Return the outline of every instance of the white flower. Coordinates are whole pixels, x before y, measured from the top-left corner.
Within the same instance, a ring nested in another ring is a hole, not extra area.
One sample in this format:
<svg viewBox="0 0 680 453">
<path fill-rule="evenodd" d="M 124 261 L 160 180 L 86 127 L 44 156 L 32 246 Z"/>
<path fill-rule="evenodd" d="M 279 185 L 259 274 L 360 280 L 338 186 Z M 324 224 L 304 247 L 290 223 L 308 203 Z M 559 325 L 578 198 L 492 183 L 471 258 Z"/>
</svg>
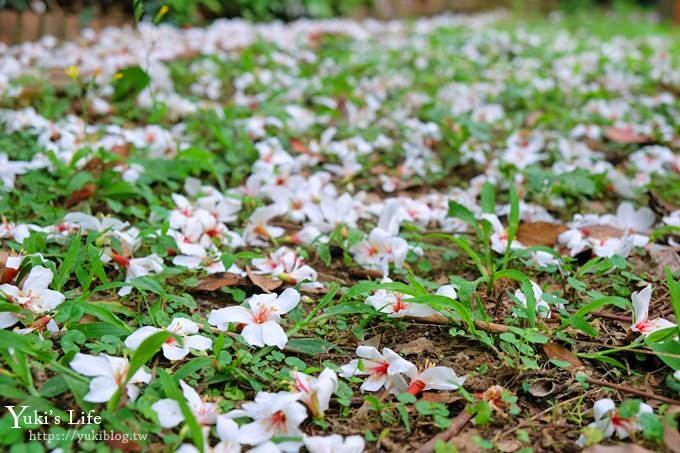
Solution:
<svg viewBox="0 0 680 453">
<path fill-rule="evenodd" d="M 51 270 L 41 266 L 35 266 L 30 272 L 19 289 L 16 285 L 4 284 L 0 285 L 0 291 L 8 301 L 12 304 L 31 311 L 37 314 L 47 313 L 53 310 L 63 302 L 66 298 L 60 293 L 48 288 L 53 278 L 53 274 Z M 19 321 L 19 314 L 12 312 L 0 312 L 0 328 L 4 328 L 11 327 Z"/>
<path fill-rule="evenodd" d="M 133 351 L 137 349 L 145 339 L 156 333 L 164 330 L 181 337 L 180 344 L 174 337 L 170 337 L 162 346 L 163 354 L 168 360 L 174 361 L 183 359 L 189 353 L 191 349 L 202 351 L 210 349 L 212 345 L 212 340 L 202 335 L 197 335 L 199 328 L 198 324 L 188 319 L 175 317 L 165 329 L 161 329 L 150 326 L 146 326 L 142 327 L 130 335 L 125 341 L 125 345 Z"/>
<path fill-rule="evenodd" d="M 344 438 L 341 435 L 335 434 L 328 436 L 305 436 L 304 440 L 305 446 L 310 453 L 363 453 L 365 446 L 365 442 L 362 436 L 348 436 Z"/>
<path fill-rule="evenodd" d="M 0 153 L 0 188 L 7 190 L 13 190 L 16 176 L 26 173 L 30 169 L 31 165 L 29 162 L 10 161 L 5 153 Z"/>
<path fill-rule="evenodd" d="M 628 418 L 624 418 L 619 415 L 616 410 L 616 406 L 613 400 L 606 398 L 597 401 L 593 406 L 593 413 L 595 421 L 587 426 L 590 428 L 595 428 L 601 431 L 605 439 L 610 438 L 616 433 L 618 439 L 626 439 L 633 433 L 641 429 L 638 422 L 641 415 L 645 413 L 653 413 L 653 409 L 647 403 L 640 403 L 638 412 L 634 417 Z M 585 446 L 586 438 L 583 434 L 576 443 L 581 447 Z"/>
<path fill-rule="evenodd" d="M 509 236 L 507 231 L 495 214 L 483 213 L 485 214 L 481 214 L 480 219 L 488 221 L 492 227 L 493 231 L 490 237 L 491 243 L 491 248 L 499 254 L 504 254 L 508 247 L 508 242 Z M 511 249 L 521 249 L 525 247 L 520 242 L 515 239 L 511 245 Z"/>
<path fill-rule="evenodd" d="M 332 370 L 326 367 L 317 378 L 308 375 L 297 371 L 293 372 L 295 390 L 301 394 L 300 400 L 308 407 L 312 414 L 318 417 L 323 415 L 328 408 L 331 396 L 337 391 L 337 374 Z"/>
<path fill-rule="evenodd" d="M 408 370 L 407 373 L 411 381 L 406 391 L 415 396 L 423 391 L 432 390 L 438 390 L 451 391 L 456 390 L 462 386 L 466 378 L 464 377 L 458 377 L 454 370 L 448 367 L 440 366 L 435 366 L 426 369 L 420 373 L 415 367 Z"/>
<path fill-rule="evenodd" d="M 535 309 L 537 314 L 542 318 L 550 318 L 552 314 L 551 306 L 543 298 L 543 292 L 539 286 L 535 282 L 531 281 L 532 290 L 534 295 L 535 301 Z M 527 307 L 527 302 L 526 297 L 524 293 L 521 289 L 517 289 L 514 294 L 516 298 L 520 301 L 525 308 Z M 557 308 L 563 308 L 563 304 L 559 304 Z"/>
<path fill-rule="evenodd" d="M 276 217 L 284 214 L 286 210 L 279 205 L 275 204 L 273 205 L 257 208 L 252 214 L 244 230 L 244 239 L 248 244 L 258 246 L 267 246 L 270 239 L 282 236 L 285 231 L 284 228 L 268 225 L 269 221 Z"/>
<path fill-rule="evenodd" d="M 216 423 L 216 431 L 220 442 L 214 446 L 210 447 L 208 438 L 210 429 L 209 426 L 204 426 L 202 430 L 204 441 L 204 453 L 241 453 L 240 434 L 239 426 L 232 419 L 225 415 L 218 415 Z M 175 453 L 201 453 L 194 445 L 184 443 L 178 448 Z"/>
<path fill-rule="evenodd" d="M 298 437 L 302 439 L 303 435 L 298 426 L 307 418 L 306 408 L 298 402 L 300 395 L 287 392 L 270 393 L 266 392 L 259 392 L 253 402 L 244 403 L 241 410 L 234 410 L 227 414 L 229 417 L 236 418 L 247 417 L 252 419 L 253 421 L 240 427 L 240 442 L 249 445 L 260 445 L 265 443 L 273 437 Z M 277 445 L 283 451 L 298 451 L 301 441 L 288 440 Z"/>
<path fill-rule="evenodd" d="M 353 359 L 349 364 L 345 365 L 341 368 L 341 376 L 346 378 L 357 375 L 361 376 L 365 375 L 369 376 L 362 384 L 360 388 L 363 391 L 377 391 L 383 388 L 388 389 L 393 393 L 397 393 L 406 389 L 406 382 L 402 374 L 406 373 L 413 368 L 416 368 L 414 364 L 402 358 L 392 350 L 384 347 L 382 355 L 376 348 L 369 346 L 359 346 L 356 351 L 356 355 L 361 359 Z"/>
<path fill-rule="evenodd" d="M 657 318 L 650 320 L 648 314 L 652 291 L 652 285 L 650 284 L 640 291 L 634 291 L 631 296 L 633 308 L 633 321 L 631 328 L 634 332 L 638 332 L 646 337 L 655 331 L 676 326 L 675 324 L 663 318 Z"/>
<path fill-rule="evenodd" d="M 211 311 L 207 322 L 221 330 L 227 330 L 228 323 L 245 324 L 241 334 L 248 345 L 261 347 L 265 345 L 276 346 L 283 350 L 288 339 L 280 325 L 281 315 L 289 312 L 298 305 L 300 298 L 298 291 L 292 288 L 288 288 L 281 295 L 271 294 L 262 294 L 253 296 L 247 300 L 250 309 L 240 306 L 228 307 Z"/>
<path fill-rule="evenodd" d="M 191 387 L 180 379 L 180 385 L 187 403 L 197 421 L 201 425 L 212 425 L 217 421 L 216 404 L 203 401 L 198 393 Z M 171 428 L 181 423 L 184 419 L 179 403 L 173 399 L 161 399 L 152 405 L 152 409 L 156 412 L 161 426 L 165 428 Z"/>
<path fill-rule="evenodd" d="M 75 357 L 70 363 L 70 367 L 77 372 L 86 376 L 95 377 L 90 382 L 88 394 L 85 395 L 84 400 L 90 402 L 99 403 L 108 402 L 114 394 L 123 383 L 127 377 L 129 366 L 128 359 L 115 357 L 104 354 L 97 356 L 87 354 L 77 353 Z M 134 385 L 138 383 L 149 383 L 152 375 L 140 368 L 135 373 L 126 384 L 127 393 L 130 401 L 134 401 L 139 394 L 139 389 Z"/>
<path fill-rule="evenodd" d="M 411 303 L 407 300 L 413 296 L 382 289 L 377 291 L 366 299 L 366 303 L 371 305 L 377 310 L 388 315 L 388 317 L 396 318 L 407 317 L 426 317 L 438 314 L 439 312 L 428 305 L 423 303 Z M 389 279 L 383 279 L 383 282 L 392 280 Z"/>
<path fill-rule="evenodd" d="M 126 269 L 126 275 L 125 282 L 129 282 L 136 278 L 148 275 L 152 273 L 160 273 L 163 269 L 162 262 L 163 264 L 163 259 L 154 254 L 141 258 L 128 258 L 115 254 L 114 253 L 113 260 L 115 261 Z M 131 293 L 132 287 L 127 285 L 120 288 L 118 295 L 122 297 Z"/>
<path fill-rule="evenodd" d="M 369 268 L 382 270 L 383 274 L 386 276 L 388 272 L 388 265 L 391 261 L 398 268 L 402 267 L 408 252 L 408 243 L 402 238 L 392 235 L 380 228 L 374 228 L 371 232 L 368 238 L 351 247 L 350 251 L 354 256 L 355 261 L 359 264 Z"/>
<path fill-rule="evenodd" d="M 294 251 L 287 247 L 280 247 L 267 258 L 259 258 L 253 259 L 251 263 L 257 268 L 253 273 L 264 275 L 270 275 L 272 279 L 284 281 L 292 285 L 307 281 L 302 287 L 318 287 L 322 285 L 316 281 L 317 277 L 317 272 L 312 268 L 304 263 L 304 259 L 296 254 Z"/>
</svg>

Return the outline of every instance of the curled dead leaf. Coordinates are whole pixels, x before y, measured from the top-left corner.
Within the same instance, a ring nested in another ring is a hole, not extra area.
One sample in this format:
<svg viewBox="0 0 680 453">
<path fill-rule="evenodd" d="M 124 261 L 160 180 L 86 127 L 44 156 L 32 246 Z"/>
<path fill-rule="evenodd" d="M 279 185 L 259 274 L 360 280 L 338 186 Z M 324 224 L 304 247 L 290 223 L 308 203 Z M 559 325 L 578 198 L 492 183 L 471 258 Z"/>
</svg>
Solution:
<svg viewBox="0 0 680 453">
<path fill-rule="evenodd" d="M 553 381 L 549 379 L 538 379 L 531 383 L 529 390 L 529 393 L 533 396 L 538 398 L 542 398 L 550 395 L 556 392 L 558 385 Z"/>
<path fill-rule="evenodd" d="M 248 267 L 246 267 L 247 274 L 252 283 L 264 291 L 264 292 L 269 293 L 281 286 L 283 282 L 279 280 L 274 280 L 266 276 L 262 275 L 256 274 Z"/>
<path fill-rule="evenodd" d="M 558 242 L 558 236 L 568 229 L 564 225 L 547 222 L 524 222 L 519 225 L 516 238 L 520 242 L 526 246 L 539 246 L 554 247 Z"/>
<path fill-rule="evenodd" d="M 200 291 L 215 291 L 227 286 L 235 286 L 243 283 L 243 279 L 238 275 L 226 272 L 211 275 L 200 280 L 198 285 L 193 289 Z"/>
<path fill-rule="evenodd" d="M 570 351 L 563 346 L 557 343 L 547 343 L 543 345 L 544 351 L 548 358 L 552 360 L 557 360 L 570 363 L 571 365 L 570 369 L 573 368 L 578 368 L 584 366 L 583 362 Z"/>
</svg>

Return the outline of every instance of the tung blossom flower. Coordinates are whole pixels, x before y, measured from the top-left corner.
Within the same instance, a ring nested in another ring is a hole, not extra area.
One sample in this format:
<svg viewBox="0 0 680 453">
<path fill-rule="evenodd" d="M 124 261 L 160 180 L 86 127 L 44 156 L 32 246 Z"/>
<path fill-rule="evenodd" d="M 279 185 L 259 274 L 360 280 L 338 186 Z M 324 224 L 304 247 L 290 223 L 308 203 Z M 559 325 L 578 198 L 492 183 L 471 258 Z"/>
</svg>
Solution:
<svg viewBox="0 0 680 453">
<path fill-rule="evenodd" d="M 408 370 L 407 373 L 411 381 L 406 391 L 414 396 L 423 391 L 432 390 L 437 390 L 452 391 L 456 390 L 462 386 L 466 378 L 457 376 L 454 370 L 448 367 L 440 366 L 428 367 L 422 372 L 418 371 L 415 367 Z"/>
<path fill-rule="evenodd" d="M 317 378 L 297 371 L 292 374 L 295 380 L 294 385 L 294 391 L 301 393 L 300 400 L 306 405 L 313 415 L 318 417 L 323 415 L 328 408 L 331 396 L 337 391 L 337 374 L 332 370 L 326 367 Z"/>
<path fill-rule="evenodd" d="M 0 285 L 0 293 L 12 304 L 37 314 L 42 314 L 47 313 L 53 310 L 63 302 L 66 298 L 60 292 L 48 289 L 53 277 L 52 271 L 42 266 L 37 266 L 32 268 L 29 274 L 22 283 L 21 288 L 13 285 L 7 284 Z M 14 312 L 6 312 L 0 312 L 0 328 L 4 328 L 11 327 L 19 321 L 20 315 Z M 47 327 L 51 330 L 56 330 L 56 325 L 53 320 L 47 319 Z"/>
<path fill-rule="evenodd" d="M 282 315 L 289 312 L 298 305 L 300 298 L 298 291 L 292 288 L 288 288 L 281 295 L 271 294 L 261 294 L 250 297 L 247 301 L 249 309 L 241 306 L 228 307 L 211 311 L 207 322 L 221 330 L 226 331 L 229 323 L 241 324 L 245 325 L 241 333 L 244 339 L 249 345 L 261 347 L 265 345 L 278 347 L 282 350 L 289 339 L 279 324 Z"/>
<path fill-rule="evenodd" d="M 363 437 L 357 435 L 344 437 L 338 434 L 333 434 L 329 436 L 305 436 L 304 442 L 305 446 L 310 453 L 363 453 L 365 446 L 365 442 Z"/>
<path fill-rule="evenodd" d="M 137 349 L 145 339 L 156 333 L 165 330 L 182 338 L 179 343 L 174 337 L 170 337 L 162 346 L 163 354 L 165 358 L 172 361 L 181 360 L 193 349 L 199 351 L 203 351 L 212 348 L 212 340 L 202 335 L 197 335 L 199 328 L 198 324 L 188 319 L 175 317 L 165 329 L 161 329 L 151 326 L 146 326 L 142 327 L 126 338 L 125 345 L 133 351 Z"/>
<path fill-rule="evenodd" d="M 275 204 L 273 205 L 257 208 L 252 214 L 244 231 L 244 240 L 249 244 L 257 246 L 264 246 L 268 245 L 269 240 L 273 238 L 277 238 L 283 235 L 285 231 L 283 228 L 269 225 L 269 221 L 285 213 L 280 205 Z"/>
<path fill-rule="evenodd" d="M 73 370 L 85 376 L 95 377 L 90 382 L 88 394 L 85 395 L 84 400 L 90 402 L 99 403 L 108 402 L 122 384 L 126 381 L 129 368 L 129 364 L 128 360 L 124 358 L 114 357 L 104 354 L 97 356 L 87 354 L 77 353 L 75 357 L 69 364 Z M 130 401 L 134 401 L 138 396 L 140 391 L 135 384 L 140 383 L 149 383 L 152 376 L 141 368 L 128 380 L 126 387 L 127 393 Z"/>
<path fill-rule="evenodd" d="M 427 317 L 439 314 L 439 312 L 426 304 L 420 303 L 410 303 L 409 300 L 412 296 L 389 290 L 380 289 L 366 299 L 366 303 L 371 305 L 377 310 L 388 315 L 388 317 L 394 318 L 411 317 Z M 383 282 L 391 282 L 390 278 L 385 278 Z"/>
<path fill-rule="evenodd" d="M 633 433 L 640 429 L 638 422 L 641 415 L 645 413 L 653 413 L 653 409 L 647 403 L 640 403 L 639 410 L 635 416 L 630 418 L 621 417 L 616 410 L 616 406 L 613 400 L 606 398 L 597 401 L 593 406 L 593 413 L 595 421 L 587 427 L 599 429 L 602 433 L 604 438 L 611 438 L 615 433 L 619 439 L 626 439 Z M 586 444 L 586 437 L 582 434 L 576 444 L 582 447 Z"/>
<path fill-rule="evenodd" d="M 216 404 L 203 401 L 198 393 L 191 387 L 180 379 L 180 385 L 187 403 L 197 421 L 201 425 L 211 425 L 216 423 L 217 419 L 216 408 Z M 171 428 L 181 423 L 184 419 L 179 403 L 173 399 L 161 399 L 152 405 L 152 409 L 156 412 L 160 425 L 165 428 Z"/>
<path fill-rule="evenodd" d="M 389 263 L 392 262 L 398 268 L 402 267 L 408 252 L 408 243 L 402 238 L 390 234 L 386 231 L 380 228 L 374 228 L 369 235 L 369 237 L 351 247 L 350 251 L 354 256 L 355 261 L 359 264 L 368 268 L 381 270 L 385 276 L 387 276 Z"/>
<path fill-rule="evenodd" d="M 643 335 L 647 336 L 656 331 L 671 327 L 675 327 L 675 324 L 663 318 L 657 318 L 650 320 L 648 314 L 652 291 L 652 284 L 646 286 L 643 290 L 633 292 L 631 297 L 633 308 L 633 321 L 631 328 L 634 332 L 638 332 Z"/>
<path fill-rule="evenodd" d="M 154 273 L 160 273 L 163 269 L 162 262 L 163 264 L 163 259 L 154 254 L 140 258 L 128 258 L 118 254 L 114 254 L 112 257 L 113 261 L 117 263 L 126 269 L 126 275 L 125 282 L 129 282 L 136 278 L 142 277 Z M 118 295 L 122 297 L 130 294 L 133 286 L 125 285 L 118 291 Z"/>
<path fill-rule="evenodd" d="M 240 429 L 237 423 L 232 419 L 225 415 L 218 415 L 216 419 L 216 432 L 220 442 L 214 446 L 210 446 L 208 441 L 209 429 L 208 425 L 203 427 L 204 447 L 204 453 L 241 453 L 240 433 Z M 201 453 L 194 445 L 184 443 L 178 448 L 175 453 Z"/>
<path fill-rule="evenodd" d="M 303 434 L 298 426 L 308 417 L 305 407 L 298 402 L 301 395 L 287 392 L 270 393 L 266 392 L 259 392 L 253 402 L 244 403 L 241 409 L 231 411 L 227 415 L 232 418 L 248 417 L 253 421 L 240 427 L 240 442 L 249 445 L 262 445 L 274 437 L 283 437 L 292 438 L 299 437 L 302 441 Z M 301 445 L 301 441 L 290 440 L 277 444 L 283 452 L 296 452 Z"/>
<path fill-rule="evenodd" d="M 407 388 L 406 382 L 402 374 L 407 373 L 416 366 L 414 364 L 404 359 L 392 350 L 388 348 L 384 348 L 382 354 L 375 348 L 371 346 L 359 346 L 356 351 L 356 355 L 360 357 L 359 359 L 354 359 L 349 363 L 341 368 L 341 376 L 347 378 L 353 376 L 368 376 L 359 388 L 363 391 L 377 391 L 384 387 L 394 393 L 399 393 Z"/>
</svg>

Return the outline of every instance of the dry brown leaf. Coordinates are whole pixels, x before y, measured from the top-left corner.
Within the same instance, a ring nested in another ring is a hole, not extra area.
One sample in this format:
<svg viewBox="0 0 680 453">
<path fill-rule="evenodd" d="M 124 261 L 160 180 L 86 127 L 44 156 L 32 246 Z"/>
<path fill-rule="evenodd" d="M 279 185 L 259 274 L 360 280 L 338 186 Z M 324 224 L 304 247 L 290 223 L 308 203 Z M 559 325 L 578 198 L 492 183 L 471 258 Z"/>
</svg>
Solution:
<svg viewBox="0 0 680 453">
<path fill-rule="evenodd" d="M 516 451 L 521 448 L 522 444 L 516 439 L 507 439 L 505 440 L 501 440 L 496 443 L 496 448 L 500 451 L 506 453 L 510 453 Z"/>
<path fill-rule="evenodd" d="M 649 249 L 650 254 L 651 256 L 657 264 L 656 276 L 660 279 L 664 278 L 665 273 L 664 269 L 667 267 L 674 273 L 680 272 L 680 247 L 663 246 L 661 245 L 653 244 Z"/>
<path fill-rule="evenodd" d="M 554 360 L 552 359 L 567 362 L 571 364 L 573 368 L 578 368 L 584 366 L 583 362 L 570 351 L 561 345 L 556 343 L 546 343 L 543 347 L 545 353 L 549 359 Z"/>
<path fill-rule="evenodd" d="M 135 442 L 128 440 L 122 440 L 122 433 L 120 438 L 116 437 L 112 439 L 107 440 L 106 442 L 109 448 L 113 450 L 119 450 L 123 452 L 137 453 L 142 451 L 141 445 Z M 115 434 L 120 434 L 119 432 Z"/>
<path fill-rule="evenodd" d="M 632 127 L 609 127 L 605 129 L 605 135 L 610 141 L 629 144 L 638 144 L 651 143 L 652 141 L 651 137 L 639 134 L 634 131 Z"/>
<path fill-rule="evenodd" d="M 87 183 L 80 189 L 76 190 L 72 192 L 70 196 L 66 201 L 66 206 L 71 207 L 79 203 L 92 197 L 96 190 L 96 185 L 92 183 Z"/>
<path fill-rule="evenodd" d="M 246 267 L 247 274 L 250 279 L 252 283 L 267 293 L 270 293 L 274 290 L 281 286 L 283 282 L 279 280 L 274 280 L 270 278 L 263 275 L 256 274 L 248 267 Z"/>
<path fill-rule="evenodd" d="M 404 355 L 420 354 L 426 351 L 434 351 L 435 349 L 434 344 L 428 339 L 424 337 L 419 337 L 399 347 L 399 351 Z"/>
<path fill-rule="evenodd" d="M 243 279 L 238 275 L 226 272 L 214 274 L 200 280 L 198 285 L 193 289 L 200 291 L 215 291 L 226 286 L 235 286 L 243 283 Z"/>
<path fill-rule="evenodd" d="M 670 425 L 664 421 L 664 442 L 668 450 L 674 453 L 680 453 L 680 433 L 675 427 Z M 665 414 L 669 416 L 680 412 L 680 406 L 671 406 Z"/>
<path fill-rule="evenodd" d="M 449 392 L 423 392 L 421 399 L 421 401 L 425 401 L 429 402 L 450 404 L 457 401 L 462 400 L 462 397 L 453 395 Z"/>
<path fill-rule="evenodd" d="M 651 451 L 640 446 L 635 444 L 629 443 L 620 443 L 615 445 L 601 445 L 599 444 L 593 445 L 583 450 L 583 453 L 652 453 Z"/>
<path fill-rule="evenodd" d="M 559 224 L 544 222 L 524 222 L 519 225 L 516 237 L 519 242 L 526 246 L 541 246 L 552 247 L 557 244 L 559 235 L 568 229 L 566 226 Z"/>
</svg>

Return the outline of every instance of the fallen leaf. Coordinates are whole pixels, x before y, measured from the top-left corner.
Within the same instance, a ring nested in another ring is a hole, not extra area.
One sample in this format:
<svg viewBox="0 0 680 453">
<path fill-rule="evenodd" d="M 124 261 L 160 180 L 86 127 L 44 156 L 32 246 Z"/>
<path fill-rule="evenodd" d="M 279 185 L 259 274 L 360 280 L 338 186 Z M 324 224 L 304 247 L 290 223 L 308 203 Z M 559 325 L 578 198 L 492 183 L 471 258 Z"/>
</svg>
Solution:
<svg viewBox="0 0 680 453">
<path fill-rule="evenodd" d="M 279 280 L 274 280 L 266 276 L 253 273 L 249 267 L 246 267 L 247 274 L 250 279 L 252 283 L 267 293 L 271 293 L 271 292 L 281 286 L 283 282 Z"/>
<path fill-rule="evenodd" d="M 652 141 L 651 137 L 636 133 L 632 127 L 616 127 L 612 126 L 605 129 L 605 135 L 610 141 L 628 144 L 638 144 L 651 143 Z"/>
<path fill-rule="evenodd" d="M 664 443 L 668 450 L 674 453 L 680 453 L 680 432 L 673 426 L 666 422 L 667 418 L 664 416 Z M 680 406 L 671 406 L 666 412 L 666 416 L 669 417 L 676 414 L 680 412 Z"/>
<path fill-rule="evenodd" d="M 635 444 L 629 443 L 620 443 L 615 445 L 601 445 L 599 444 L 593 445 L 583 450 L 583 453 L 652 453 L 651 451 L 640 446 Z"/>
<path fill-rule="evenodd" d="M 72 192 L 70 196 L 66 201 L 66 206 L 71 207 L 79 203 L 92 197 L 96 190 L 96 185 L 92 183 L 87 183 L 80 189 L 76 190 Z"/>
<path fill-rule="evenodd" d="M 382 334 L 378 334 L 365 340 L 362 344 L 362 345 L 367 346 L 371 346 L 375 348 L 379 348 L 381 344 L 382 340 Z"/>
<path fill-rule="evenodd" d="M 238 275 L 226 272 L 221 272 L 223 273 L 214 274 L 200 280 L 199 284 L 193 289 L 200 291 L 215 291 L 227 286 L 234 286 L 243 283 L 243 279 Z"/>
<path fill-rule="evenodd" d="M 115 436 L 117 438 L 110 439 L 106 441 L 108 447 L 114 450 L 119 450 L 123 452 L 129 452 L 134 453 L 141 452 L 141 447 L 138 443 L 128 440 L 124 440 L 121 433 L 114 433 L 120 435 L 121 437 Z"/>
<path fill-rule="evenodd" d="M 680 272 L 680 247 L 675 247 L 653 244 L 648 248 L 651 256 L 657 264 L 657 268 L 656 272 L 657 278 L 662 279 L 664 278 L 665 272 L 664 270 L 667 266 L 671 271 L 672 274 Z"/>
<path fill-rule="evenodd" d="M 453 395 L 449 392 L 424 392 L 420 400 L 429 402 L 450 404 L 457 401 L 462 400 L 462 397 Z"/>
<path fill-rule="evenodd" d="M 399 347 L 399 351 L 404 355 L 420 354 L 426 351 L 434 351 L 435 349 L 434 344 L 428 339 L 424 337 L 419 337 Z"/>
<path fill-rule="evenodd" d="M 495 445 L 498 450 L 505 453 L 510 453 L 515 451 L 522 447 L 522 443 L 515 439 L 508 439 L 506 440 L 502 440 L 498 441 Z"/>
<path fill-rule="evenodd" d="M 570 351 L 561 345 L 556 343 L 546 343 L 543 347 L 545 353 L 549 359 L 553 360 L 557 360 L 570 363 L 574 368 L 578 368 L 584 366 L 583 362 Z"/>
<path fill-rule="evenodd" d="M 519 225 L 516 237 L 519 242 L 526 246 L 541 246 L 552 247 L 558 243 L 558 236 L 569 228 L 560 224 L 545 222 L 524 222 Z"/>
</svg>

